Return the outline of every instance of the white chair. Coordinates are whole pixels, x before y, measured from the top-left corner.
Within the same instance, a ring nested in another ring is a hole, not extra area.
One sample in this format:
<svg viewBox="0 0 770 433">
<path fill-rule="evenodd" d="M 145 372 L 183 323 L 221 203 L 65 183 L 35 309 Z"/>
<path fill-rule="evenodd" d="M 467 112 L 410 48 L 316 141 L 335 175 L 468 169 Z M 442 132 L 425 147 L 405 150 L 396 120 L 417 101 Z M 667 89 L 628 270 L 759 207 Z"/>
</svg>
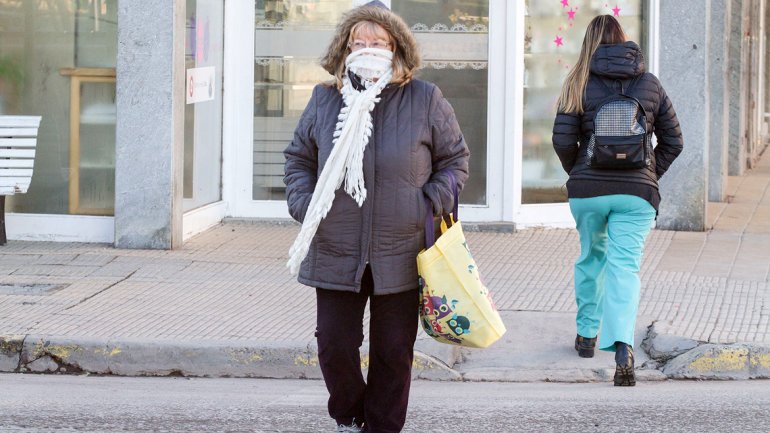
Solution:
<svg viewBox="0 0 770 433">
<path fill-rule="evenodd" d="M 1 115 L 0 120 L 0 245 L 4 245 L 7 241 L 5 227 L 5 196 L 26 193 L 29 187 L 33 173 L 34 162 L 39 124 L 42 116 L 11 116 Z"/>
</svg>

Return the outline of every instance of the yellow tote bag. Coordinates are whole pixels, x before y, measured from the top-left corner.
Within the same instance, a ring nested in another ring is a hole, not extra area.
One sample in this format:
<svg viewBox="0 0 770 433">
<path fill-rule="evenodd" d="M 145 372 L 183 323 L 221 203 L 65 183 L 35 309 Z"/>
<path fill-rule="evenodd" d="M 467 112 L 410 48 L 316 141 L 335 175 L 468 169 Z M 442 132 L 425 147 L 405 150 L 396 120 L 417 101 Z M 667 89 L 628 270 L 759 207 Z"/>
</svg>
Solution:
<svg viewBox="0 0 770 433">
<path fill-rule="evenodd" d="M 420 252 L 417 257 L 418 272 L 420 277 L 420 321 L 425 332 L 439 342 L 477 348 L 486 348 L 502 337 L 506 329 L 492 299 L 489 291 L 482 282 L 475 262 L 465 239 L 460 222 L 455 220 L 457 216 L 457 192 L 455 183 L 455 202 L 452 216 L 445 216 L 441 224 L 441 236 L 433 242 L 434 235 L 432 214 L 429 210 L 426 220 L 426 249 Z"/>
</svg>

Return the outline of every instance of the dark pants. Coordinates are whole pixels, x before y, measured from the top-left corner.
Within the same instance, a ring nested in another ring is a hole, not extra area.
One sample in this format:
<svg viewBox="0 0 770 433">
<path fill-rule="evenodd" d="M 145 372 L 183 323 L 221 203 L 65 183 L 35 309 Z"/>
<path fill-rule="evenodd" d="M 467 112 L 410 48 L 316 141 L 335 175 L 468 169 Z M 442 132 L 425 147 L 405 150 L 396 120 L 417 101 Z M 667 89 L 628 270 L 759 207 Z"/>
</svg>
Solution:
<svg viewBox="0 0 770 433">
<path fill-rule="evenodd" d="M 317 336 L 320 367 L 330 396 L 328 404 L 329 415 L 339 424 L 365 423 L 365 432 L 376 433 L 400 432 L 405 422 L 411 379 L 411 369 L 413 358 L 413 348 L 417 333 L 419 296 L 417 289 L 392 295 L 372 296 L 373 283 L 371 273 L 368 267 L 363 277 L 361 293 L 317 289 Z M 363 340 L 363 317 L 366 302 L 370 299 L 370 339 L 368 375 L 365 383 L 362 373 L 359 349 Z"/>
</svg>

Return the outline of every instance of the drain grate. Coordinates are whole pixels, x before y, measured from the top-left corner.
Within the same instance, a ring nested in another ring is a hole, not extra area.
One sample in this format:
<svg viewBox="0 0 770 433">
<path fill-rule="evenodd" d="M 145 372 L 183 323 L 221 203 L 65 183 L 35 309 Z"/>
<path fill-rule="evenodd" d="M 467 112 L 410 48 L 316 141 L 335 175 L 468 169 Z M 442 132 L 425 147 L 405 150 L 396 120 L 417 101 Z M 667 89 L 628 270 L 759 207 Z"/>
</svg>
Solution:
<svg viewBox="0 0 770 433">
<path fill-rule="evenodd" d="M 6 284 L 0 283 L 0 295 L 20 295 L 43 296 L 48 295 L 54 292 L 62 289 L 66 287 L 66 285 L 60 284 Z"/>
</svg>

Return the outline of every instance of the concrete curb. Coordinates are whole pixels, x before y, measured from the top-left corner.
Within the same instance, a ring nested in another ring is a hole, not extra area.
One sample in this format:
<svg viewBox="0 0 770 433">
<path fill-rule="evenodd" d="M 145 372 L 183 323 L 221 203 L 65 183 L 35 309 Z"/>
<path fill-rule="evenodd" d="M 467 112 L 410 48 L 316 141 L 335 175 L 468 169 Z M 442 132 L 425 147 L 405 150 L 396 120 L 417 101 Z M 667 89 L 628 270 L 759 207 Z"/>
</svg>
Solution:
<svg viewBox="0 0 770 433">
<path fill-rule="evenodd" d="M 673 379 L 695 379 L 732 380 L 763 379 L 770 378 L 770 344 L 735 343 L 731 344 L 711 344 L 690 339 L 672 334 L 670 325 L 664 322 L 654 322 L 649 328 L 647 336 L 641 346 L 658 365 L 659 370 L 667 377 Z"/>
<path fill-rule="evenodd" d="M 116 375 L 121 376 L 156 376 L 321 379 L 317 351 L 314 342 L 301 347 L 296 342 L 272 343 L 247 341 L 241 342 L 189 341 L 76 339 L 63 337 L 6 335 L 0 337 L 0 372 Z M 677 341 L 677 337 L 653 332 L 646 343 L 662 361 L 657 369 L 637 368 L 637 381 L 659 381 L 669 379 L 708 379 L 725 380 L 770 378 L 770 345 L 744 343 L 727 345 L 701 344 L 676 356 L 663 350 L 663 343 Z M 462 356 L 458 348 L 428 341 L 417 341 L 412 378 L 437 381 L 512 382 L 548 382 L 579 383 L 611 381 L 614 370 L 607 368 L 533 368 L 485 367 L 462 364 L 462 371 L 453 368 Z M 362 369 L 368 368 L 368 346 L 362 348 Z"/>
<path fill-rule="evenodd" d="M 641 344 L 642 349 L 648 354 L 651 359 L 657 362 L 661 365 L 676 357 L 696 348 L 702 343 L 695 340 L 675 335 L 671 331 L 670 325 L 661 321 L 654 321 L 648 328 L 647 334 Z"/>
<path fill-rule="evenodd" d="M 706 379 L 727 380 L 766 379 L 770 378 L 770 344 L 753 344 L 737 343 L 728 345 L 712 344 L 704 344 L 681 355 L 668 362 L 663 369 L 663 373 L 670 378 L 679 379 Z"/>
<path fill-rule="evenodd" d="M 151 340 L 115 341 L 99 339 L 82 339 L 62 337 L 5 335 L 0 337 L 0 372 L 38 373 L 89 374 L 127 376 L 167 376 L 208 377 L 322 379 L 318 364 L 317 348 L 314 343 L 303 346 L 290 342 L 285 343 L 245 342 L 190 341 L 184 342 Z M 416 351 L 413 372 L 414 378 L 429 380 L 462 380 L 460 375 L 435 356 Z M 362 368 L 366 369 L 368 365 L 368 347 L 364 346 L 362 350 Z"/>
<path fill-rule="evenodd" d="M 303 347 L 293 343 L 244 342 L 236 345 L 231 342 L 187 342 L 147 340 L 120 341 L 27 335 L 0 336 L 0 372 L 115 375 L 120 376 L 157 376 L 321 379 L 316 347 L 313 343 Z M 451 367 L 461 358 L 460 347 L 438 344 L 429 339 L 417 341 L 413 370 L 413 379 L 437 381 L 544 382 L 586 383 L 611 380 L 613 371 L 601 369 L 560 369 L 478 368 L 461 373 Z M 638 370 L 639 381 L 665 380 L 665 375 L 655 370 Z M 368 348 L 365 344 L 362 348 L 362 369 L 368 368 Z"/>
<path fill-rule="evenodd" d="M 18 371 L 20 360 L 20 355 L 22 351 L 24 340 L 24 336 L 18 335 L 0 335 L 0 372 L 9 372 Z"/>
<path fill-rule="evenodd" d="M 320 378 L 315 347 L 309 345 L 302 347 L 295 343 L 213 342 L 182 342 L 172 341 L 126 340 L 116 341 L 96 339 L 79 339 L 29 335 L 21 340 L 19 336 L 0 336 L 0 372 L 62 373 L 83 373 L 128 376 L 246 377 L 275 378 Z"/>
</svg>

